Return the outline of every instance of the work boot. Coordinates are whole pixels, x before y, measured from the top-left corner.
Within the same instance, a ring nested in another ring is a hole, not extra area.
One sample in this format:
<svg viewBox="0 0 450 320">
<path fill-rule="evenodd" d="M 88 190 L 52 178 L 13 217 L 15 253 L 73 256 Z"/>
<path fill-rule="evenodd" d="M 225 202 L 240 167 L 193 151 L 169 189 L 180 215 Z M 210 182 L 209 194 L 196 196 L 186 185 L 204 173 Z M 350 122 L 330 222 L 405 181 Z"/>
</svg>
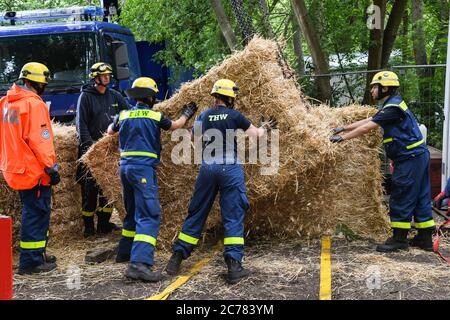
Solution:
<svg viewBox="0 0 450 320">
<path fill-rule="evenodd" d="M 393 236 L 388 239 L 387 240 L 384 244 L 379 245 L 376 247 L 376 251 L 381 252 L 392 252 L 396 251 L 400 249 L 406 249 L 409 247 L 408 242 L 407 236 L 409 231 L 409 229 L 407 229 L 393 228 Z"/>
<path fill-rule="evenodd" d="M 84 224 L 84 237 L 87 238 L 95 235 L 94 217 L 89 217 L 83 216 Z"/>
<path fill-rule="evenodd" d="M 226 263 L 228 268 L 227 281 L 230 284 L 234 284 L 238 283 L 241 279 L 246 277 L 250 275 L 250 271 L 246 269 L 243 268 L 240 262 L 230 257 L 226 257 Z"/>
<path fill-rule="evenodd" d="M 433 242 L 432 237 L 436 230 L 435 226 L 430 228 L 420 229 L 418 229 L 418 233 L 409 243 L 409 245 L 413 247 L 417 247 L 426 251 L 433 251 Z"/>
<path fill-rule="evenodd" d="M 181 263 L 183 259 L 183 255 L 182 251 L 178 250 L 172 254 L 172 255 L 166 267 L 166 270 L 167 274 L 171 275 L 175 275 L 178 274 L 179 271 L 181 266 Z"/>
<path fill-rule="evenodd" d="M 130 260 L 130 254 L 128 254 L 118 253 L 115 260 L 117 264 L 118 263 L 129 262 Z"/>
<path fill-rule="evenodd" d="M 43 264 L 33 267 L 22 269 L 19 268 L 18 273 L 21 275 L 32 274 L 39 273 L 43 273 L 48 272 L 53 270 L 57 267 L 56 263 L 52 263 L 44 262 Z"/>
<path fill-rule="evenodd" d="M 52 255 L 47 255 L 45 252 L 44 255 L 44 261 L 48 263 L 56 263 L 57 258 L 56 257 Z"/>
<path fill-rule="evenodd" d="M 157 271 L 152 271 L 152 266 L 142 263 L 130 263 L 126 272 L 126 277 L 136 280 L 141 280 L 149 282 L 157 282 L 161 280 L 161 272 Z"/>
<path fill-rule="evenodd" d="M 109 213 L 98 213 L 97 215 L 98 219 L 97 228 L 97 233 L 108 234 L 115 230 L 120 230 L 122 229 L 115 224 L 110 222 L 111 214 Z"/>
</svg>

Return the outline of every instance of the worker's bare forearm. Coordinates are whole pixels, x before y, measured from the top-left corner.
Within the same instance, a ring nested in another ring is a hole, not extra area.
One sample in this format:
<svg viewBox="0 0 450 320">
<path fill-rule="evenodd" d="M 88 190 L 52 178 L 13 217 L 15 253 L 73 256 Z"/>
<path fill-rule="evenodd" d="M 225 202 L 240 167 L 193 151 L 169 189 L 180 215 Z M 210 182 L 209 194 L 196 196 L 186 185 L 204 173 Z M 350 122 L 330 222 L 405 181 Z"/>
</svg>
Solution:
<svg viewBox="0 0 450 320">
<path fill-rule="evenodd" d="M 370 118 L 365 119 L 358 121 L 346 126 L 344 126 L 344 130 L 347 131 L 351 131 L 356 129 L 357 128 L 366 124 L 372 120 L 371 116 Z"/>
<path fill-rule="evenodd" d="M 378 124 L 369 120 L 366 123 L 359 126 L 352 130 L 341 135 L 343 139 L 343 140 L 347 140 L 355 138 L 366 134 L 372 130 L 376 128 L 378 128 Z"/>
<path fill-rule="evenodd" d="M 172 125 L 170 129 L 171 130 L 175 130 L 183 127 L 187 121 L 187 117 L 183 115 L 177 120 L 173 121 L 172 120 Z"/>
</svg>

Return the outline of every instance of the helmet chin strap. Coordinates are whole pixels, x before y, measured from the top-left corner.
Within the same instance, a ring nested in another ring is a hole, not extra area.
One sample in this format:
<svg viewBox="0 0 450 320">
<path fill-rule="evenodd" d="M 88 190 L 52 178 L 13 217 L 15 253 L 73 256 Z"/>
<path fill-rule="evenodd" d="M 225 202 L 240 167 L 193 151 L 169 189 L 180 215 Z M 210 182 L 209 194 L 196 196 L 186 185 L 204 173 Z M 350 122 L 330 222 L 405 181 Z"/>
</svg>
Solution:
<svg viewBox="0 0 450 320">
<path fill-rule="evenodd" d="M 390 95 L 389 90 L 387 92 L 383 92 L 382 89 L 383 88 L 380 84 L 376 84 L 378 85 L 378 89 L 377 100 L 381 100 Z"/>
<path fill-rule="evenodd" d="M 101 78 L 97 77 L 99 78 L 95 78 L 94 81 L 97 86 L 102 86 L 106 88 L 108 86 L 106 85 L 105 85 Z M 98 83 L 97 81 L 98 79 Z"/>
<path fill-rule="evenodd" d="M 44 93 L 46 85 L 45 84 L 41 86 L 41 84 L 33 81 L 29 81 L 30 86 L 35 90 L 37 95 L 41 96 Z"/>
</svg>

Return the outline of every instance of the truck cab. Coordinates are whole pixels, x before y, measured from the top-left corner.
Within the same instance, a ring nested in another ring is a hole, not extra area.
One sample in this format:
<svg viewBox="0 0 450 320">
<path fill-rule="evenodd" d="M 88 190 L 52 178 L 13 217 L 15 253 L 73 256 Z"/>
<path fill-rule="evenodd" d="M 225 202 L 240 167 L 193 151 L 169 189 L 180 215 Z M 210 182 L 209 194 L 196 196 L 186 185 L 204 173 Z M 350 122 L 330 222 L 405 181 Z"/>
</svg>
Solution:
<svg viewBox="0 0 450 320">
<path fill-rule="evenodd" d="M 113 67 L 115 80 L 113 86 L 120 91 L 130 88 L 132 83 L 136 78 L 141 76 L 140 59 L 133 34 L 128 28 L 112 23 L 93 20 L 94 16 L 103 16 L 103 9 L 96 7 L 72 7 L 74 8 L 24 11 L 20 15 L 5 13 L 2 19 L 0 16 L 0 22 L 7 23 L 11 22 L 13 16 L 17 21 L 40 20 L 49 19 L 52 14 L 56 18 L 67 17 L 84 17 L 85 21 L 77 20 L 73 21 L 17 24 L 13 23 L 7 26 L 0 26 L 0 96 L 4 95 L 13 82 L 17 80 L 21 69 L 24 64 L 31 61 L 43 63 L 48 67 L 52 75 L 52 79 L 49 83 L 43 97 L 49 107 L 51 117 L 61 121 L 70 121 L 74 118 L 81 86 L 89 82 L 88 76 L 90 67 L 95 63 L 100 61 L 110 63 Z M 165 88 L 167 80 L 157 74 L 153 76 L 160 86 Z M 162 73 L 162 65 L 152 68 Z M 162 91 L 160 99 L 167 97 L 167 92 Z M 144 59 L 150 64 L 151 57 Z"/>
</svg>

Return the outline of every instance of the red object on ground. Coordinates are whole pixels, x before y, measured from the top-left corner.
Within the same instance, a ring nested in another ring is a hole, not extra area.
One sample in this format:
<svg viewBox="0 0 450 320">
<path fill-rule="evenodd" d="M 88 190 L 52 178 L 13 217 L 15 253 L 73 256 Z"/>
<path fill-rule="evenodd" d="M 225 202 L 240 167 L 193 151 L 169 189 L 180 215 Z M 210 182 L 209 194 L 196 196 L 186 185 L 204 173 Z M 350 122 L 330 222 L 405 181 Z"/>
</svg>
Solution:
<svg viewBox="0 0 450 320">
<path fill-rule="evenodd" d="M 430 166 L 429 170 L 430 174 L 431 192 L 431 197 L 433 198 L 441 192 L 446 186 L 441 186 L 441 182 L 442 176 L 441 177 L 442 163 L 442 152 L 439 150 L 430 146 L 428 146 L 430 153 Z"/>
<path fill-rule="evenodd" d="M 12 262 L 12 221 L 11 217 L 1 216 L 0 214 L 0 300 L 12 300 L 13 294 L 13 285 Z"/>
</svg>

